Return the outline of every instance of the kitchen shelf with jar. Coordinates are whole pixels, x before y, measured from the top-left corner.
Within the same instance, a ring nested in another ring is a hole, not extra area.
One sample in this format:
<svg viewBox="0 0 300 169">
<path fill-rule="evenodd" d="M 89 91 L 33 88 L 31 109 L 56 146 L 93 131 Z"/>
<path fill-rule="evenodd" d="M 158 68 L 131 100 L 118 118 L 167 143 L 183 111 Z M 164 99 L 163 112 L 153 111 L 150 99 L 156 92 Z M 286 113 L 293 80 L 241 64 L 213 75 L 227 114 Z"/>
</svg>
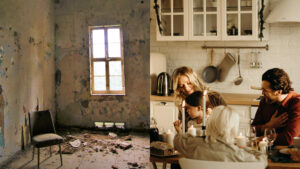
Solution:
<svg viewBox="0 0 300 169">
<path fill-rule="evenodd" d="M 163 30 L 161 35 L 157 28 L 157 41 L 217 41 L 221 40 L 226 41 L 252 41 L 259 40 L 258 35 L 258 24 L 259 26 L 258 16 L 259 0 L 187 0 L 159 0 L 160 6 L 160 13 L 161 25 Z M 183 10 L 175 10 L 179 3 Z M 167 5 L 169 10 L 164 10 Z"/>
</svg>

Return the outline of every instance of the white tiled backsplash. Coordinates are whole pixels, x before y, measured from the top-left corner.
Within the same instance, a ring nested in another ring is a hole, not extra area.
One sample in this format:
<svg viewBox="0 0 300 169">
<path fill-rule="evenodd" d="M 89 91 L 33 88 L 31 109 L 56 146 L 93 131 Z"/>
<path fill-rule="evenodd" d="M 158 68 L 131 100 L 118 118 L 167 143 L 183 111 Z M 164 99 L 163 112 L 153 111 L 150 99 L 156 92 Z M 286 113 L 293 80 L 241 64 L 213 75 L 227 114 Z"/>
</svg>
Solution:
<svg viewBox="0 0 300 169">
<path fill-rule="evenodd" d="M 257 94 L 261 92 L 250 89 L 250 85 L 261 86 L 261 76 L 268 69 L 276 67 L 283 68 L 289 75 L 293 83 L 292 85 L 295 89 L 295 91 L 300 92 L 300 76 L 298 75 L 300 71 L 300 23 L 280 24 L 269 24 L 269 40 L 261 42 L 192 42 L 166 42 L 156 41 L 156 34 L 155 15 L 151 9 L 151 47 L 150 51 L 163 53 L 167 58 L 167 72 L 171 75 L 175 68 L 183 65 L 188 66 L 198 73 L 199 77 L 201 77 L 201 73 L 204 68 L 210 64 L 209 54 L 211 49 L 205 50 L 201 48 L 204 44 L 209 45 L 226 46 L 237 45 L 248 46 L 246 45 L 257 46 L 264 46 L 265 44 L 269 44 L 269 49 L 268 51 L 260 49 L 240 49 L 241 61 L 241 73 L 244 81 L 238 86 L 234 85 L 233 80 L 238 77 L 238 70 L 237 65 L 233 66 L 229 72 L 227 77 L 224 82 L 216 82 L 208 84 L 212 90 L 229 93 L 248 93 Z M 250 68 L 251 57 L 250 56 L 252 51 L 260 51 L 261 53 L 259 58 L 262 63 L 262 68 Z M 214 49 L 214 65 L 216 66 L 223 60 L 225 49 Z M 237 49 L 227 49 L 226 52 L 232 52 L 236 57 Z"/>
</svg>

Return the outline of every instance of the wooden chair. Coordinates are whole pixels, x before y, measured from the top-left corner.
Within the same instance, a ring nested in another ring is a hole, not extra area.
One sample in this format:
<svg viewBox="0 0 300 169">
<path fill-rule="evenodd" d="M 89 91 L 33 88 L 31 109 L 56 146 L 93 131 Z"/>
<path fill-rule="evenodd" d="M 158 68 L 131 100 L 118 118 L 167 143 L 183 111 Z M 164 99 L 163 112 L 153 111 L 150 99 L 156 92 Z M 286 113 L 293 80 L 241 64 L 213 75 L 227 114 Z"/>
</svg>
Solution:
<svg viewBox="0 0 300 169">
<path fill-rule="evenodd" d="M 62 158 L 61 145 L 60 145 L 63 141 L 62 137 L 56 134 L 56 131 L 53 123 L 51 114 L 49 110 L 44 110 L 46 111 L 38 111 L 29 113 L 29 122 L 31 139 L 31 143 L 33 146 L 32 161 L 34 158 L 34 152 L 35 148 L 38 148 L 38 167 L 39 169 L 40 159 L 40 148 L 42 147 L 46 147 L 50 146 L 50 156 L 52 156 L 51 147 L 53 145 L 57 145 L 58 143 L 59 148 L 61 164 L 61 166 L 63 165 Z"/>
<path fill-rule="evenodd" d="M 182 169 L 264 169 L 265 167 L 263 162 L 232 162 L 214 161 L 209 161 L 197 160 L 193 159 L 181 158 L 180 160 L 179 158 L 179 163 Z"/>
</svg>

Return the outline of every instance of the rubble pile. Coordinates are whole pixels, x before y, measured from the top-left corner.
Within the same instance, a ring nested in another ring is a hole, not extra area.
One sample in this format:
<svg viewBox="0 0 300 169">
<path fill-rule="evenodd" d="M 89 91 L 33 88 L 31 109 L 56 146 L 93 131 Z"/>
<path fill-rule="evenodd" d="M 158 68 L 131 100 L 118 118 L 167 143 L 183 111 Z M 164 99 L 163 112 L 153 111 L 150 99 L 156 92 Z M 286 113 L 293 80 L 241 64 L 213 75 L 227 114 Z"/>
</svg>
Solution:
<svg viewBox="0 0 300 169">
<path fill-rule="evenodd" d="M 72 154 L 76 152 L 77 151 L 86 151 L 90 153 L 97 152 L 102 152 L 109 153 L 118 154 L 118 151 L 122 150 L 123 151 L 127 150 L 133 147 L 131 142 L 132 138 L 131 136 L 126 136 L 119 138 L 117 134 L 111 132 L 106 136 L 102 135 L 100 138 L 99 135 L 87 133 L 78 136 L 72 135 L 67 135 L 63 136 L 64 138 L 64 142 L 62 145 L 62 153 L 65 154 Z M 54 149 L 53 152 L 57 152 L 57 149 Z"/>
</svg>

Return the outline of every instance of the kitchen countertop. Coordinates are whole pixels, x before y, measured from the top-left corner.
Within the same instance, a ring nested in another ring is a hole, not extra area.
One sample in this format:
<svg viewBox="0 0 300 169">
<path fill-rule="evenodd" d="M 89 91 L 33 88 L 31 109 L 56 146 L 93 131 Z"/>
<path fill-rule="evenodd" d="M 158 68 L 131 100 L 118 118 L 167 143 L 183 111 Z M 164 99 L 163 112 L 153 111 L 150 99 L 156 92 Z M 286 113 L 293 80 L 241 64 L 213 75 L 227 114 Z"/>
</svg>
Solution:
<svg viewBox="0 0 300 169">
<path fill-rule="evenodd" d="M 221 93 L 221 94 L 225 100 L 227 104 L 232 105 L 251 105 L 258 106 L 259 104 L 259 100 L 256 99 L 259 98 L 260 94 L 245 94 L 227 93 Z M 169 102 L 175 101 L 175 96 L 163 96 L 151 95 L 150 98 L 151 101 L 171 101 Z"/>
</svg>

